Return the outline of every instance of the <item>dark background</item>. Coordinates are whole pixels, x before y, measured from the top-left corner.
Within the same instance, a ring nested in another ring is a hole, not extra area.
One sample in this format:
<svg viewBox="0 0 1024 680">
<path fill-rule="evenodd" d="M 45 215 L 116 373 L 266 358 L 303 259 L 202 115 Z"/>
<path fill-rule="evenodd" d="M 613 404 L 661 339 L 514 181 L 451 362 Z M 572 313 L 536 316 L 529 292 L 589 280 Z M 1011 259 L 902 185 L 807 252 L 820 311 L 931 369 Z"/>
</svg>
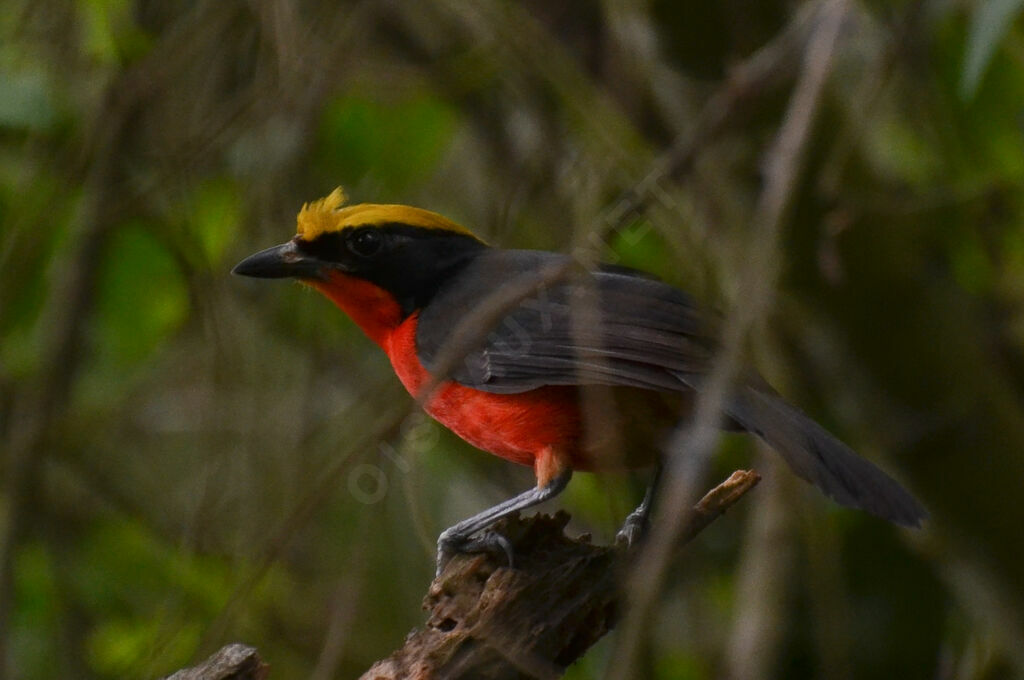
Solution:
<svg viewBox="0 0 1024 680">
<path fill-rule="evenodd" d="M 277 678 L 352 678 L 396 646 L 421 617 L 419 602 L 433 572 L 432 544 L 439 529 L 533 483 L 530 471 L 480 454 L 417 415 L 380 352 L 325 300 L 298 285 L 240 280 L 227 273 L 240 257 L 290 237 L 298 207 L 342 184 L 355 202 L 402 202 L 440 211 L 498 245 L 584 252 L 650 270 L 726 312 L 735 306 L 768 151 L 783 120 L 817 2 L 383 2 L 4 0 L 0 14 L 0 641 L 11 678 L 148 678 L 172 671 L 233 640 L 257 645 Z M 778 243 L 778 292 L 749 339 L 747 355 L 782 393 L 911 487 L 933 514 L 924 531 L 906 531 L 830 504 L 737 436 L 724 437 L 713 477 L 753 464 L 768 479 L 698 538 L 674 567 L 650 640 L 656 678 L 998 678 L 1024 675 L 1024 37 L 1019 0 L 851 2 Z M 641 492 L 638 479 L 578 475 L 561 503 L 574 513 L 574 528 L 605 542 Z M 613 645 L 607 640 L 570 671 L 570 678 L 602 678 Z M 647 207 L 622 219 L 622 207 Z"/>
</svg>

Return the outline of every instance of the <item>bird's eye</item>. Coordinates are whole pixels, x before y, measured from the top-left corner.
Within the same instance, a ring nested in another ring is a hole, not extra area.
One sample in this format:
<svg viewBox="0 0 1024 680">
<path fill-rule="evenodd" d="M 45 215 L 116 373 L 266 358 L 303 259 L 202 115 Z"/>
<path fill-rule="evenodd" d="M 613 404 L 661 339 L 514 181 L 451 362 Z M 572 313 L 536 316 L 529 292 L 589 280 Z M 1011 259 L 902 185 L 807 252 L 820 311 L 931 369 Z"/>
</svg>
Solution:
<svg viewBox="0 0 1024 680">
<path fill-rule="evenodd" d="M 348 239 L 348 248 L 355 254 L 361 257 L 371 257 L 379 252 L 382 246 L 382 237 L 378 230 L 370 228 L 356 230 Z"/>
</svg>

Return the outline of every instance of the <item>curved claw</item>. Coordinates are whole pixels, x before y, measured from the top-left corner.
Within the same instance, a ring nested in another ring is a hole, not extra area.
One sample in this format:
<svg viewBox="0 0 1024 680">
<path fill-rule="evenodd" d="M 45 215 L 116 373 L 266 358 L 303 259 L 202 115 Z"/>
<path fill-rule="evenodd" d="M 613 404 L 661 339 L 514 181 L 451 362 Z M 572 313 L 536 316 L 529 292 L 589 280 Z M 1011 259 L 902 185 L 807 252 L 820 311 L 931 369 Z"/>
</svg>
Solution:
<svg viewBox="0 0 1024 680">
<path fill-rule="evenodd" d="M 514 550 L 510 541 L 503 535 L 493 530 L 488 530 L 477 537 L 473 538 L 456 534 L 449 534 L 448 530 L 439 535 L 436 573 L 435 576 L 439 576 L 447 565 L 451 558 L 460 553 L 498 552 L 505 556 L 509 568 L 514 568 Z"/>
<path fill-rule="evenodd" d="M 470 552 L 500 548 L 512 566 L 512 546 L 506 538 L 490 530 L 476 539 L 470 538 L 475 534 L 486 529 L 502 518 L 556 497 L 567 485 L 572 475 L 572 468 L 566 467 L 544 484 L 529 490 L 464 520 L 442 532 L 438 539 L 437 568 L 437 576 L 441 573 L 454 554 L 461 552 Z"/>
<path fill-rule="evenodd" d="M 464 552 L 498 552 L 499 549 L 506 559 L 508 568 L 514 568 L 514 551 L 511 542 L 503 535 L 493 530 L 488 530 L 480 536 L 470 541 L 464 549 Z"/>
<path fill-rule="evenodd" d="M 639 509 L 627 516 L 622 526 L 617 533 L 615 542 L 617 546 L 626 549 L 630 549 L 637 545 L 644 537 L 647 529 L 648 519 L 646 511 L 641 511 Z"/>
</svg>

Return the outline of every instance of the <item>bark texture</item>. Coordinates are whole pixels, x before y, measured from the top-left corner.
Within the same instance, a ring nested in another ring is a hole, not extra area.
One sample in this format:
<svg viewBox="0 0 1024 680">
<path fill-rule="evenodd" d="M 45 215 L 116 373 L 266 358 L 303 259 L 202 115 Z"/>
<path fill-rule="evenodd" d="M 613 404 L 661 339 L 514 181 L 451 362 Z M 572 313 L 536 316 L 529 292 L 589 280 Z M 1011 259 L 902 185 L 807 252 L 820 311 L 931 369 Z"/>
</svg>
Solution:
<svg viewBox="0 0 1024 680">
<path fill-rule="evenodd" d="M 222 648 L 202 663 L 194 667 L 181 670 L 168 677 L 167 680 L 265 680 L 268 672 L 268 667 L 261 659 L 256 649 L 242 644 L 234 643 Z"/>
<path fill-rule="evenodd" d="M 514 516 L 501 521 L 493 527 L 511 543 L 516 563 L 510 568 L 504 554 L 456 554 L 430 586 L 423 604 L 429 614 L 424 628 L 411 631 L 401 648 L 372 666 L 360 680 L 547 680 L 561 677 L 567 668 L 614 627 L 620 615 L 623 574 L 638 553 L 616 547 L 592 545 L 589 536 L 570 538 L 564 534 L 570 516 L 561 511 L 554 515 Z M 680 522 L 680 544 L 686 544 L 756 484 L 761 478 L 753 471 L 737 471 L 703 497 Z M 264 680 L 268 670 L 253 648 L 230 644 L 198 667 L 177 672 L 168 680 Z"/>
</svg>

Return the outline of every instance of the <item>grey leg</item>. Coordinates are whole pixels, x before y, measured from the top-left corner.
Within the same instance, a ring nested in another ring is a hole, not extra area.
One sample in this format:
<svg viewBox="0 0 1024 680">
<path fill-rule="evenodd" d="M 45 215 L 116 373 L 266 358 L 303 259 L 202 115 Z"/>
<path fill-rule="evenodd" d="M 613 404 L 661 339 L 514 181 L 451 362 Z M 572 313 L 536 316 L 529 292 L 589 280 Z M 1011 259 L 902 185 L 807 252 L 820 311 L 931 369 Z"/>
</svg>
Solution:
<svg viewBox="0 0 1024 680">
<path fill-rule="evenodd" d="M 501 548 L 508 558 L 509 565 L 512 566 L 512 551 L 507 539 L 492 532 L 473 540 L 472 535 L 489 527 L 502 518 L 553 498 L 563 491 L 571 477 L 572 471 L 568 469 L 542 487 L 536 487 L 462 521 L 443 531 L 438 538 L 437 571 L 438 576 L 452 556 L 459 552 L 474 552 L 494 548 Z"/>
<path fill-rule="evenodd" d="M 616 544 L 629 548 L 638 543 L 646 532 L 650 514 L 661 478 L 663 466 L 659 463 L 655 469 L 654 474 L 641 503 L 635 510 L 628 515 L 616 536 Z"/>
</svg>

